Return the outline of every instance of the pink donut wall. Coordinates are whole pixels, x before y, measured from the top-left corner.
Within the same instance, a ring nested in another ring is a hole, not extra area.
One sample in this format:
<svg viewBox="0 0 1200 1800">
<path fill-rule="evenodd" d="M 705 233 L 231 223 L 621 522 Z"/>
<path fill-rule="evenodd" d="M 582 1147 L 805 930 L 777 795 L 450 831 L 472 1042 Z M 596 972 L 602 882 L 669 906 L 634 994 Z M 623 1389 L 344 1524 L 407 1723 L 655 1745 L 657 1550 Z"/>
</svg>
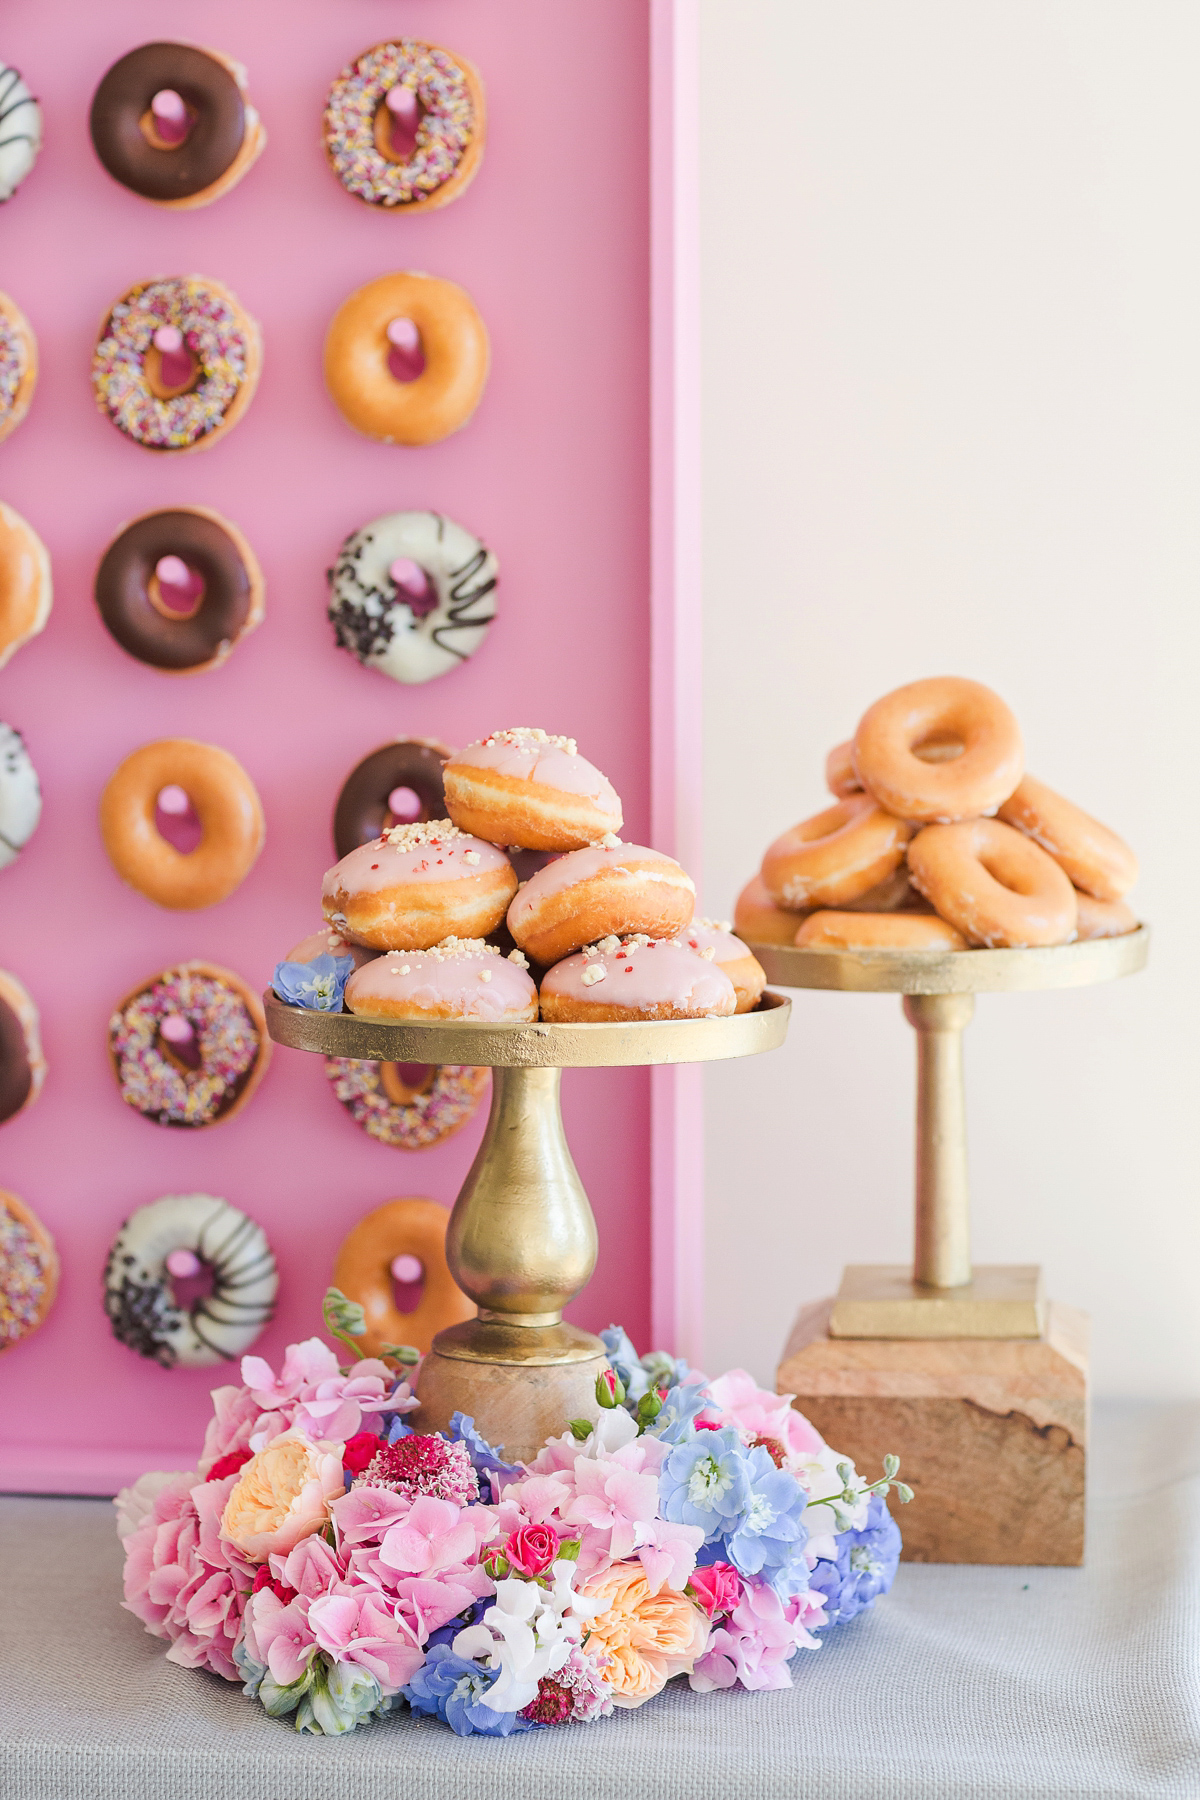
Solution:
<svg viewBox="0 0 1200 1800">
<path fill-rule="evenodd" d="M 0 671 L 0 715 L 23 732 L 44 788 L 43 822 L 18 863 L 0 873 L 0 962 L 27 983 L 40 1008 L 50 1074 L 38 1104 L 0 1130 L 0 1182 L 30 1203 L 55 1234 L 64 1267 L 58 1301 L 45 1327 L 0 1359 L 0 1485 L 105 1491 L 148 1466 L 188 1467 L 224 1369 L 163 1371 L 113 1340 L 101 1304 L 101 1274 L 110 1241 L 131 1209 L 167 1193 L 200 1190 L 224 1196 L 266 1227 L 281 1269 L 280 1308 L 256 1348 L 269 1358 L 315 1329 L 336 1246 L 360 1215 L 395 1194 L 424 1194 L 450 1205 L 479 1143 L 484 1113 L 446 1144 L 410 1155 L 373 1143 L 335 1102 L 319 1058 L 277 1049 L 260 1092 L 235 1120 L 197 1133 L 156 1127 L 122 1104 L 105 1053 L 109 1010 L 136 982 L 186 957 L 213 959 L 265 986 L 275 961 L 317 922 L 333 802 L 359 757 L 395 735 L 432 735 L 458 745 L 500 724 L 533 724 L 573 734 L 624 796 L 627 839 L 645 842 L 649 827 L 647 14 L 642 0 L 346 0 L 208 0 L 163 11 L 148 0 L 9 0 L 0 27 L 0 56 L 20 69 L 43 104 L 46 143 L 33 174 L 0 213 L 0 284 L 28 314 L 40 344 L 41 376 L 30 416 L 0 448 L 0 497 L 30 519 L 52 553 L 56 602 L 47 630 Z M 198 455 L 154 455 L 127 441 L 95 410 L 87 371 L 98 324 L 109 303 L 138 278 L 203 273 L 225 281 L 264 329 L 265 372 L 248 414 L 223 441 Z M 325 164 L 318 131 L 326 86 L 346 61 L 391 32 L 437 40 L 475 61 L 486 85 L 490 128 L 483 168 L 467 194 L 441 212 L 410 219 L 379 213 L 346 195 Z M 403 688 L 333 648 L 323 576 L 344 536 L 379 513 L 408 507 L 441 509 L 477 533 L 500 557 L 499 617 L 484 648 L 461 669 L 421 687 Z M 475 419 L 444 443 L 414 450 L 368 443 L 342 422 L 321 382 L 322 335 L 338 303 L 361 282 L 404 267 L 453 278 L 471 293 L 492 334 L 493 372 Z M 263 157 L 231 195 L 194 213 L 164 212 L 117 186 L 96 163 L 86 126 L 91 93 L 106 67 L 130 47 L 167 35 L 211 45 L 242 60 L 270 139 Z M 167 677 L 126 656 L 101 626 L 90 592 L 97 558 L 121 523 L 147 509 L 186 503 L 213 505 L 244 529 L 266 570 L 267 620 L 215 674 Z M 120 884 L 100 845 L 95 810 L 105 778 L 132 747 L 168 734 L 211 740 L 237 755 L 261 792 L 267 820 L 266 850 L 238 892 L 206 912 L 167 913 Z M 563 1097 L 568 1136 L 600 1225 L 600 1265 L 570 1316 L 595 1329 L 618 1317 L 645 1342 L 649 1308 L 649 1082 L 645 1071 L 568 1072 Z"/>
</svg>

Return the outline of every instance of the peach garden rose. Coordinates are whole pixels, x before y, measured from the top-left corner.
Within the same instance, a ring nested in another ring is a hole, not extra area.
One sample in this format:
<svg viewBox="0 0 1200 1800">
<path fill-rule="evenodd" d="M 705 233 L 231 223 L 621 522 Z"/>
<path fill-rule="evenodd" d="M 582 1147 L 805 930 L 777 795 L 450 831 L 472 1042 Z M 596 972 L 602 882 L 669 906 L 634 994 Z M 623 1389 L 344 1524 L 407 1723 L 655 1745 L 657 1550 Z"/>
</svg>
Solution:
<svg viewBox="0 0 1200 1800">
<path fill-rule="evenodd" d="M 247 1463 L 227 1500 L 221 1522 L 221 1534 L 253 1562 L 264 1562 L 271 1553 L 285 1555 L 303 1538 L 321 1529 L 330 1517 L 330 1503 L 345 1491 L 340 1447 L 315 1444 L 296 1431 L 279 1435 Z"/>
<path fill-rule="evenodd" d="M 611 1660 L 605 1670 L 615 1706 L 635 1708 L 657 1695 L 674 1675 L 688 1673 L 706 1648 L 710 1629 L 706 1616 L 683 1594 L 664 1586 L 656 1588 L 648 1579 L 640 1561 L 617 1563 L 585 1585 L 582 1591 L 588 1598 L 608 1601 L 607 1609 L 594 1619 L 587 1640 L 587 1651 L 607 1653 Z"/>
</svg>

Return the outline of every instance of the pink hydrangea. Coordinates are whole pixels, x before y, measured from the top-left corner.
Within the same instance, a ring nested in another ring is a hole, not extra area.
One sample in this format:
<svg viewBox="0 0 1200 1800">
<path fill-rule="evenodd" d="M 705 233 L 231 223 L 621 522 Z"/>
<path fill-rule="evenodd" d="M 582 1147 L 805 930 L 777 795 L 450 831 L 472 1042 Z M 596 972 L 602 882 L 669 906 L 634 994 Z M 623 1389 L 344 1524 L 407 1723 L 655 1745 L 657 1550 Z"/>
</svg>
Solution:
<svg viewBox="0 0 1200 1800">
<path fill-rule="evenodd" d="M 426 1494 L 414 1500 L 386 1490 L 357 1485 L 331 1508 L 349 1582 L 371 1587 L 385 1598 L 421 1645 L 430 1634 L 494 1591 L 494 1584 L 478 1560 L 483 1547 L 499 1534 L 493 1509 L 478 1505 L 464 1507 Z"/>
<path fill-rule="evenodd" d="M 742 1596 L 728 1620 L 712 1632 L 706 1652 L 697 1662 L 689 1678 L 692 1689 L 702 1692 L 731 1687 L 737 1682 L 750 1690 L 779 1689 L 792 1685 L 788 1662 L 800 1647 L 820 1648 L 807 1627 L 826 1622 L 817 1595 L 801 1594 L 785 1604 L 769 1586 L 753 1579 L 744 1585 Z"/>
<path fill-rule="evenodd" d="M 378 1359 L 363 1359 L 344 1374 L 333 1351 L 318 1337 L 288 1347 L 282 1371 L 278 1377 L 264 1358 L 244 1356 L 241 1367 L 244 1384 L 262 1413 L 283 1415 L 277 1430 L 298 1429 L 310 1437 L 343 1442 L 373 1425 L 372 1416 L 385 1411 L 404 1414 L 419 1404 L 406 1381 L 397 1384 L 394 1372 Z M 271 1420 L 264 1420 L 249 1441 L 256 1450 L 278 1433 Z"/>
<path fill-rule="evenodd" d="M 824 1440 L 803 1414 L 792 1408 L 792 1395 L 776 1395 L 760 1389 L 746 1370 L 735 1369 L 708 1384 L 713 1403 L 705 1415 L 719 1414 L 718 1425 L 734 1427 L 746 1442 L 765 1441 L 768 1448 L 774 1443 L 782 1446 L 784 1463 L 803 1462 L 823 1448 Z"/>
</svg>

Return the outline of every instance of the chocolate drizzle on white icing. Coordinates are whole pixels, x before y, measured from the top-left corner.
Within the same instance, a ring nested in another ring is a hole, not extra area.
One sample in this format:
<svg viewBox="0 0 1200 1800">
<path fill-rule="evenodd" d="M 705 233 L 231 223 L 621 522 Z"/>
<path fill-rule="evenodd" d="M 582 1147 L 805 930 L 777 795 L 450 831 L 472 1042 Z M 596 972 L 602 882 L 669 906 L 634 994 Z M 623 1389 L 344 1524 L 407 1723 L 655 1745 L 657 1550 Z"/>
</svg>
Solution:
<svg viewBox="0 0 1200 1800">
<path fill-rule="evenodd" d="M 15 67 L 5 64 L 0 69 L 0 203 L 10 199 L 31 169 L 41 146 L 41 114 L 39 105 Z"/>
</svg>

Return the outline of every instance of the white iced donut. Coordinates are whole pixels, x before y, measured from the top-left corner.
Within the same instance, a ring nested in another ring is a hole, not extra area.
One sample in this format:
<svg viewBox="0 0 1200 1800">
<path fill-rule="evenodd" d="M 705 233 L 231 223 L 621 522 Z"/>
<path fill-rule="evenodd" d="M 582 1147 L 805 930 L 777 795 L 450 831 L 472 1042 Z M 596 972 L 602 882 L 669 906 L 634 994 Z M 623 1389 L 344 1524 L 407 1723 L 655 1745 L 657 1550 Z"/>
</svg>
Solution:
<svg viewBox="0 0 1200 1800">
<path fill-rule="evenodd" d="M 406 684 L 420 684 L 451 671 L 480 647 L 495 615 L 496 557 L 464 527 L 437 513 L 404 510 L 375 519 L 347 538 L 329 575 L 331 597 L 328 611 L 338 645 L 351 651 L 361 663 Z"/>
<path fill-rule="evenodd" d="M 34 166 L 42 142 L 42 117 L 40 107 L 19 72 L 11 66 L 0 64 L 0 203 L 9 200 Z"/>
<path fill-rule="evenodd" d="M 20 733 L 8 724 L 0 722 L 0 870 L 14 862 L 36 828 L 41 814 L 41 796 L 38 778 Z"/>
<path fill-rule="evenodd" d="M 278 1285 L 275 1259 L 262 1228 L 223 1199 L 206 1194 L 169 1195 L 134 1211 L 114 1240 L 106 1265 L 104 1305 L 116 1339 L 166 1368 L 207 1366 L 239 1357 L 253 1344 L 271 1318 Z M 172 1279 L 195 1277 L 207 1269 L 212 1289 L 184 1310 L 177 1304 Z"/>
</svg>

